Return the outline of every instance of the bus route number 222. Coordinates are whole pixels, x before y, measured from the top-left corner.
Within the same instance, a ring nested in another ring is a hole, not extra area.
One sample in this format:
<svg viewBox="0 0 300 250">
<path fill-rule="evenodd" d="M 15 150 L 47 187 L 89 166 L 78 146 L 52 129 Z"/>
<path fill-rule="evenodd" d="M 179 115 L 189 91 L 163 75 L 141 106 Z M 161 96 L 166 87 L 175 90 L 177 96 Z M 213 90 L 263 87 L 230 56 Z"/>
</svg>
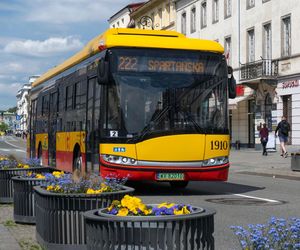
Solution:
<svg viewBox="0 0 300 250">
<path fill-rule="evenodd" d="M 228 143 L 227 141 L 223 141 L 215 140 L 216 141 L 211 141 L 211 150 L 227 150 L 228 148 Z"/>
</svg>

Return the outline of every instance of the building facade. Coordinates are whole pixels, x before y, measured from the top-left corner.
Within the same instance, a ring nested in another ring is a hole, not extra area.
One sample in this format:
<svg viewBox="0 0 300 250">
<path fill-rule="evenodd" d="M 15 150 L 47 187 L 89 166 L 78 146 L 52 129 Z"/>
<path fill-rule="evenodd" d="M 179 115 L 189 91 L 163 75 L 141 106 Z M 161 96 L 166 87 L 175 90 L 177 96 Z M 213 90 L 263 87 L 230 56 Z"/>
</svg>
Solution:
<svg viewBox="0 0 300 250">
<path fill-rule="evenodd" d="M 130 18 L 130 14 L 137 9 L 142 6 L 145 2 L 138 2 L 140 3 L 136 3 L 130 4 L 125 7 L 119 11 L 109 18 L 108 22 L 110 28 L 125 28 L 129 26 L 130 24 L 131 19 Z"/>
<path fill-rule="evenodd" d="M 130 14 L 131 18 L 134 22 L 134 27 L 141 29 L 147 29 L 170 30 L 175 30 L 176 15 L 175 4 L 174 0 L 150 0 L 134 11 Z"/>
<path fill-rule="evenodd" d="M 300 27 L 300 18 L 297 13 L 300 9 L 299 0 L 278 1 L 274 0 L 247 0 L 243 1 L 229 0 L 176 0 L 176 30 L 191 37 L 216 40 L 224 46 L 227 61 L 234 69 L 234 73 L 238 83 L 243 86 L 243 94 L 234 100 L 230 100 L 230 107 L 232 135 L 233 144 L 238 141 L 243 146 L 260 148 L 259 131 L 261 124 L 265 122 L 271 131 L 268 147 L 276 147 L 274 130 L 282 115 L 286 116 L 292 128 L 290 144 L 295 145 L 300 145 L 300 89 L 299 85 L 300 71 L 300 49 L 297 45 L 297 32 Z"/>
<path fill-rule="evenodd" d="M 39 77 L 37 76 L 31 76 L 28 83 L 23 85 L 21 89 L 18 91 L 16 96 L 17 98 L 17 110 L 16 123 L 16 127 L 15 129 L 21 132 L 26 132 L 28 127 L 29 104 L 29 100 L 28 96 L 31 88 L 31 84 Z"/>
</svg>

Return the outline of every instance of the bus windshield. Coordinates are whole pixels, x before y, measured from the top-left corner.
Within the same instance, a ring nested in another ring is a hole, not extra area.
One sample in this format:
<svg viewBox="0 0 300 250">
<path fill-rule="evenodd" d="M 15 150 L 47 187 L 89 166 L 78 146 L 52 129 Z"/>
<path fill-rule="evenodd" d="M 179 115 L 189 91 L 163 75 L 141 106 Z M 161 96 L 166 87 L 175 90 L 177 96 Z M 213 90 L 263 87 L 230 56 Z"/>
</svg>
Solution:
<svg viewBox="0 0 300 250">
<path fill-rule="evenodd" d="M 214 133 L 228 133 L 227 108 L 227 68 L 226 63 L 222 55 L 207 52 L 149 49 L 112 49 L 110 53 L 111 73 L 111 82 L 106 88 L 104 100 L 101 123 L 101 133 L 102 137 L 126 138 L 126 142 L 135 142 L 158 136 L 176 134 Z"/>
</svg>

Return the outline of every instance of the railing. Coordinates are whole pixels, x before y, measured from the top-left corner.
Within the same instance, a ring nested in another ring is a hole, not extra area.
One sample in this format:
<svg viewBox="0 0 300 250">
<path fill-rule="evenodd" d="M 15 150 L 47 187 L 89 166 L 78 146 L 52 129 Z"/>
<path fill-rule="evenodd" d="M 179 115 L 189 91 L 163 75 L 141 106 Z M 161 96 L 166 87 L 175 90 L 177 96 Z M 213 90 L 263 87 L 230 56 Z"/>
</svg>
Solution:
<svg viewBox="0 0 300 250">
<path fill-rule="evenodd" d="M 278 74 L 278 60 L 264 59 L 261 60 L 252 62 L 244 64 L 241 64 L 240 71 L 240 79 L 243 80 L 247 80 L 265 77 L 269 78 L 273 78 L 277 76 Z"/>
</svg>

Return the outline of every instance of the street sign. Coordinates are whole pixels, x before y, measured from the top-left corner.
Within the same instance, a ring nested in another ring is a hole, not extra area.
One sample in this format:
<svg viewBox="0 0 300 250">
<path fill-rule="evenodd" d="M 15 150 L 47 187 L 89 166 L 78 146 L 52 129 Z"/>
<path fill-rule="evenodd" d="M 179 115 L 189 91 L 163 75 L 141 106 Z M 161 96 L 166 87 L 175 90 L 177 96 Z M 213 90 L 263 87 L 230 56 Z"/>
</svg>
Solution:
<svg viewBox="0 0 300 250">
<path fill-rule="evenodd" d="M 21 120 L 23 116 L 24 115 L 16 115 L 16 120 Z"/>
</svg>

